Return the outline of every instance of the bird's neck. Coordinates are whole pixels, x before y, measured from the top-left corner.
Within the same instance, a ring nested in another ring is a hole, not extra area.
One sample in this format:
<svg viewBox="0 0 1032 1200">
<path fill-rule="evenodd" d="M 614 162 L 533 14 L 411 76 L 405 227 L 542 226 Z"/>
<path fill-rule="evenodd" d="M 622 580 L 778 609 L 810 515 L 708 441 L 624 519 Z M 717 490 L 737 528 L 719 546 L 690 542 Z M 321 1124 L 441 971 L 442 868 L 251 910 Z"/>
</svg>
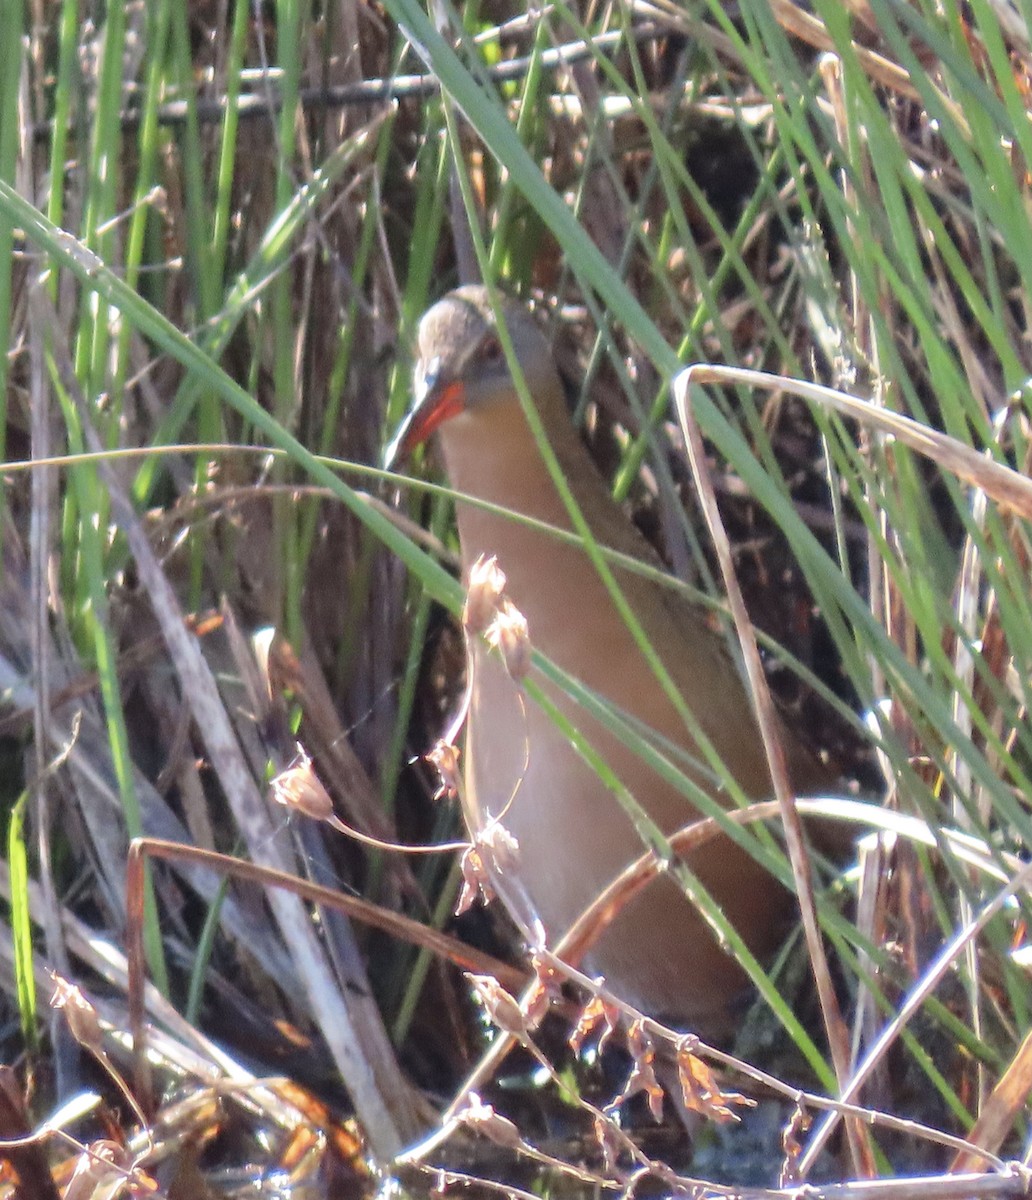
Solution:
<svg viewBox="0 0 1032 1200">
<path fill-rule="evenodd" d="M 564 529 L 572 528 L 569 516 L 521 407 L 515 400 L 481 413 L 463 413 L 441 428 L 441 445 L 450 482 L 457 491 Z M 465 568 L 481 554 L 497 554 L 503 565 L 507 557 L 524 555 L 529 540 L 537 541 L 543 536 L 508 518 L 459 501 L 456 513 Z M 598 488 L 601 481 L 588 475 L 593 469 L 565 413 L 554 415 L 545 410 L 542 414 L 550 444 L 556 453 L 575 500 L 590 514 L 593 504 L 585 493 L 585 479 Z"/>
</svg>

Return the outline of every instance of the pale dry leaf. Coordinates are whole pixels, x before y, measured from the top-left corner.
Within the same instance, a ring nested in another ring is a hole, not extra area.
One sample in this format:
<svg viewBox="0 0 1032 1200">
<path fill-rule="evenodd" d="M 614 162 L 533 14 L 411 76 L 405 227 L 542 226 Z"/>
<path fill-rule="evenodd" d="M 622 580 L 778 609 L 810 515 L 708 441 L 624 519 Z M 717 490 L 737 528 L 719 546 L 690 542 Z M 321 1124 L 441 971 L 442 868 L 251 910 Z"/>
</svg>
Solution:
<svg viewBox="0 0 1032 1200">
<path fill-rule="evenodd" d="M 99 1056 L 104 1056 L 103 1039 L 98 1015 L 96 1009 L 77 986 L 52 972 L 51 975 L 54 986 L 54 992 L 49 1003 L 53 1009 L 63 1011 L 69 1028 L 76 1041 L 86 1049 Z"/>
<path fill-rule="evenodd" d="M 426 760 L 438 771 L 439 783 L 433 797 L 435 801 L 444 798 L 453 799 L 459 795 L 460 789 L 459 748 L 448 742 L 439 740 L 426 756 Z"/>
<path fill-rule="evenodd" d="M 517 682 L 523 679 L 529 671 L 531 663 L 531 645 L 527 620 L 511 601 L 503 598 L 500 609 L 485 634 L 487 642 L 499 651 L 510 677 Z"/>
<path fill-rule="evenodd" d="M 678 1076 L 683 1102 L 686 1110 L 720 1123 L 736 1122 L 740 1119 L 730 1106 L 736 1104 L 742 1107 L 755 1107 L 755 1101 L 740 1094 L 722 1092 L 709 1065 L 683 1045 L 677 1051 L 677 1064 Z"/>
<path fill-rule="evenodd" d="M 491 976 L 479 975 L 467 972 L 466 976 L 471 983 L 489 1018 L 499 1029 L 523 1042 L 527 1040 L 529 1033 L 525 1017 L 517 1000 Z"/>
<path fill-rule="evenodd" d="M 332 800 L 316 774 L 309 755 L 299 744 L 297 754 L 290 764 L 270 781 L 270 793 L 273 800 L 289 810 L 298 812 L 317 821 L 328 821 L 335 816 Z"/>
<path fill-rule="evenodd" d="M 460 867 L 462 878 L 462 886 L 455 908 L 455 915 L 459 916 L 469 910 L 478 898 L 486 905 L 494 899 L 495 895 L 489 876 L 477 847 L 471 844 L 464 852 L 460 861 Z"/>
<path fill-rule="evenodd" d="M 601 1026 L 602 1030 L 598 1040 L 597 1049 L 601 1053 L 620 1024 L 620 1010 L 609 1002 L 602 995 L 595 993 L 580 1010 L 577 1023 L 569 1038 L 569 1044 L 575 1053 L 580 1053 L 589 1040 L 593 1038 Z"/>
<path fill-rule="evenodd" d="M 517 871 L 519 866 L 519 844 L 517 840 L 498 819 L 492 817 L 474 837 L 474 844 L 479 848 L 481 859 L 487 868 L 493 868 L 503 874 L 511 874 Z"/>
<path fill-rule="evenodd" d="M 147 1178 L 134 1169 L 131 1157 L 125 1148 L 110 1140 L 101 1140 L 90 1144 L 79 1156 L 64 1192 L 64 1200 L 91 1200 L 99 1195 L 116 1195 L 138 1178 L 142 1181 Z M 153 1180 L 148 1190 L 154 1192 Z M 138 1195 L 146 1195 L 147 1191 L 141 1190 Z"/>
<path fill-rule="evenodd" d="M 799 1103 L 796 1107 L 782 1134 L 782 1146 L 784 1155 L 779 1176 L 779 1187 L 792 1186 L 799 1178 L 797 1166 L 803 1151 L 801 1135 L 808 1131 L 812 1123 L 812 1115 Z"/>
<path fill-rule="evenodd" d="M 463 625 L 471 634 L 478 635 L 486 631 L 498 613 L 506 582 L 506 576 L 498 565 L 496 557 L 481 555 L 472 566 L 462 616 Z"/>
<path fill-rule="evenodd" d="M 650 1111 L 657 1122 L 662 1121 L 664 1093 L 655 1073 L 655 1050 L 653 1040 L 645 1028 L 643 1021 L 639 1018 L 632 1022 L 627 1034 L 627 1045 L 634 1064 L 630 1076 L 622 1094 L 622 1100 L 627 1098 L 639 1091 L 645 1092 Z"/>
<path fill-rule="evenodd" d="M 618 1178 L 619 1158 L 621 1146 L 612 1122 L 600 1114 L 594 1117 L 594 1133 L 602 1154 L 607 1175 Z"/>
<path fill-rule="evenodd" d="M 531 956 L 531 966 L 534 978 L 534 988 L 524 1002 L 528 1023 L 536 1028 L 554 1002 L 559 1002 L 562 998 L 562 977 L 552 962 L 536 950 Z"/>
<path fill-rule="evenodd" d="M 491 1105 L 483 1103 L 477 1093 L 471 1093 L 466 1107 L 456 1114 L 456 1119 L 472 1130 L 484 1136 L 497 1145 L 510 1149 L 520 1149 L 524 1144 L 517 1127 L 512 1121 L 499 1114 Z"/>
</svg>

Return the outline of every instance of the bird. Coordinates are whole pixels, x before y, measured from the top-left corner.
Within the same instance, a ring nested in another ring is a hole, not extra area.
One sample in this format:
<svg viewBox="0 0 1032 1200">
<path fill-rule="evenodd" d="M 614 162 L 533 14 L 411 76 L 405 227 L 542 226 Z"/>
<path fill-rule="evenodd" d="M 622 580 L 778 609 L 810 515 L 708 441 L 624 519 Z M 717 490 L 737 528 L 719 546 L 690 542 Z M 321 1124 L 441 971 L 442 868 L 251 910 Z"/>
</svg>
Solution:
<svg viewBox="0 0 1032 1200">
<path fill-rule="evenodd" d="M 479 284 L 452 290 L 429 308 L 418 325 L 414 402 L 386 456 L 395 466 L 429 438 L 436 437 L 447 475 L 456 492 L 568 531 L 573 525 L 525 414 L 499 334 L 496 305 L 534 406 L 574 498 L 600 545 L 654 565 L 660 558 L 607 488 L 572 422 L 555 358 L 531 311 L 521 302 Z M 518 846 L 517 878 L 497 872 L 493 888 L 509 909 L 524 916 L 528 899 L 551 946 L 644 846 L 632 820 L 570 738 L 537 704 L 525 703 L 498 656 L 478 638 L 471 648 L 471 687 L 465 739 L 464 816 L 472 835 L 499 818 Z M 639 725 L 700 761 L 698 748 L 685 721 L 658 681 L 582 545 L 560 540 L 538 527 L 457 499 L 456 520 L 464 574 L 484 555 L 494 556 L 506 578 L 506 594 L 526 619 L 532 645 Z M 610 992 L 640 1011 L 706 1037 L 726 1035 L 748 991 L 746 976 L 675 882 L 660 876 L 622 910 L 589 951 L 585 968 L 601 976 Z M 706 610 L 656 580 L 614 566 L 617 583 L 695 719 L 747 797 L 769 800 L 773 790 L 764 750 L 740 669 Z M 784 937 L 794 897 L 742 848 L 723 834 L 686 858 L 687 863 L 755 954 L 770 955 Z M 689 800 L 559 688 L 538 675 L 537 682 L 565 719 L 582 734 L 666 835 L 699 817 Z M 818 791 L 827 784 L 828 769 L 784 726 L 781 733 L 796 794 Z M 695 780 L 727 807 L 729 803 L 710 773 L 700 768 Z"/>
</svg>

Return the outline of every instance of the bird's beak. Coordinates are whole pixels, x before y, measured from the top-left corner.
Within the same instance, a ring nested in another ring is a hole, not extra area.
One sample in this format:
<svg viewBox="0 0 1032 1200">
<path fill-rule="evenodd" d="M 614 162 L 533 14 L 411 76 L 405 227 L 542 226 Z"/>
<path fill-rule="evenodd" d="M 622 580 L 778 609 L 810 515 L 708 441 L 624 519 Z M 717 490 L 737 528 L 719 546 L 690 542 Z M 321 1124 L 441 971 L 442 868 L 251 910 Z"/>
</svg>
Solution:
<svg viewBox="0 0 1032 1200">
<path fill-rule="evenodd" d="M 424 443 L 442 423 L 461 412 L 465 406 L 465 387 L 461 381 L 442 377 L 439 360 L 435 358 L 428 364 L 417 364 L 414 402 L 387 449 L 384 458 L 385 469 L 392 470 L 405 461 L 415 448 Z"/>
</svg>

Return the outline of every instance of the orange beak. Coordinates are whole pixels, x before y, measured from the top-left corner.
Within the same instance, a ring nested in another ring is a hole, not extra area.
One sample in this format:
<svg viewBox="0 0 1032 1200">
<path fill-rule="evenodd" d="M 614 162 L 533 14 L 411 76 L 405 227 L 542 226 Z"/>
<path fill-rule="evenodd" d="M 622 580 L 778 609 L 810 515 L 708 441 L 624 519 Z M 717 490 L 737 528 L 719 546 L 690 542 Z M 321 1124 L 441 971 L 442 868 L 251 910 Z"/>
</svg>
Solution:
<svg viewBox="0 0 1032 1200">
<path fill-rule="evenodd" d="M 452 417 L 463 411 L 465 404 L 465 390 L 461 380 L 441 380 L 434 369 L 437 364 L 433 363 L 418 382 L 417 394 L 415 402 L 396 433 L 385 453 L 384 465 L 387 470 L 394 469 L 406 460 L 415 448 L 425 443 L 438 427 Z"/>
</svg>

